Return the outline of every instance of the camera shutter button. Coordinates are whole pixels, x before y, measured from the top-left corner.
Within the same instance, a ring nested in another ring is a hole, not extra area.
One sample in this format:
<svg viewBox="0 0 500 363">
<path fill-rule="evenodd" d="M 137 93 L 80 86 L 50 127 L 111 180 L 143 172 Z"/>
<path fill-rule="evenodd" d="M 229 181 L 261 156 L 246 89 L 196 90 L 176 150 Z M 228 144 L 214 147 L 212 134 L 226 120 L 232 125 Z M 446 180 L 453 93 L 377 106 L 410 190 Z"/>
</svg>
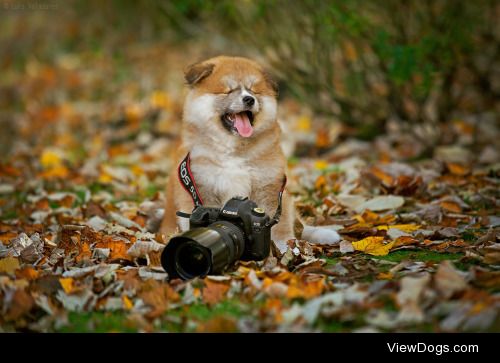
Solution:
<svg viewBox="0 0 500 363">
<path fill-rule="evenodd" d="M 253 214 L 260 217 L 265 215 L 265 210 L 261 208 L 257 208 L 259 207 L 252 209 Z"/>
</svg>

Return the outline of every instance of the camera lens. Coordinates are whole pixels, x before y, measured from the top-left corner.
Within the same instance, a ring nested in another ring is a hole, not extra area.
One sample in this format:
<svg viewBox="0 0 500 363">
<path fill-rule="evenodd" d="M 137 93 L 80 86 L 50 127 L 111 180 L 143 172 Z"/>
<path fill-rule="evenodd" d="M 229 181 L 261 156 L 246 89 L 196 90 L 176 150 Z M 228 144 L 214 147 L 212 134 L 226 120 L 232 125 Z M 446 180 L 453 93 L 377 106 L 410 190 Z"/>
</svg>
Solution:
<svg viewBox="0 0 500 363">
<path fill-rule="evenodd" d="M 163 251 L 161 257 L 161 262 L 163 267 L 167 272 L 170 278 L 180 278 L 186 280 L 201 276 L 220 273 L 242 256 L 244 250 L 245 242 L 243 233 L 238 226 L 226 221 L 218 221 L 206 227 L 194 228 L 176 236 L 171 239 Z"/>
<path fill-rule="evenodd" d="M 187 241 L 179 246 L 175 253 L 175 260 L 176 268 L 180 276 L 184 279 L 191 279 L 197 276 L 207 275 L 210 269 L 210 255 L 205 248 L 192 241 Z"/>
</svg>

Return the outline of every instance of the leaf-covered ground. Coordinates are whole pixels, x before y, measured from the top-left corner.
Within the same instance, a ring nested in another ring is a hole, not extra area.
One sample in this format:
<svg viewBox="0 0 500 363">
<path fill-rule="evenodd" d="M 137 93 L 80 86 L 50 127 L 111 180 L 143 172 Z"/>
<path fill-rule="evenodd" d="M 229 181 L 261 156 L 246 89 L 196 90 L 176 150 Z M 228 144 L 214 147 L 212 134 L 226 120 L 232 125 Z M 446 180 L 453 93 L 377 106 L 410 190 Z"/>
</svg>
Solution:
<svg viewBox="0 0 500 363">
<path fill-rule="evenodd" d="M 289 98 L 281 100 L 280 117 L 285 125 L 285 150 L 289 153 L 290 183 L 303 224 L 335 228 L 343 237 L 339 245 L 309 244 L 307 240 L 289 241 L 289 249 L 283 256 L 277 253 L 263 262 L 240 263 L 224 275 L 191 281 L 167 283 L 158 258 L 165 241 L 155 233 L 163 210 L 163 187 L 172 166 L 169 155 L 179 131 L 182 102 L 182 68 L 200 56 L 192 47 L 155 42 L 141 42 L 129 33 L 90 32 L 82 23 L 61 20 L 48 26 L 34 17 L 27 23 L 21 16 L 2 23 L 0 97 L 1 115 L 0 216 L 0 331 L 246 331 L 500 331 L 500 249 L 498 120 L 495 115 L 476 114 L 442 123 L 443 143 L 427 156 L 421 142 L 397 122 L 389 123 L 388 132 L 368 142 L 350 138 L 351 130 L 323 121 Z"/>
</svg>

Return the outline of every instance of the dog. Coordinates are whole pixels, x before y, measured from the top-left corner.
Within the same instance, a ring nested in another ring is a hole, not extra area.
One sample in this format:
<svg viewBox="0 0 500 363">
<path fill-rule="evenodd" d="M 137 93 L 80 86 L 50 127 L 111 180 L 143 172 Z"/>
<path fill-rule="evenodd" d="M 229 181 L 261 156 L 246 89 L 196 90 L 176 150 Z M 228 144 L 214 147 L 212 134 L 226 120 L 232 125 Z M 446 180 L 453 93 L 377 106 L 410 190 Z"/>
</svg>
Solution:
<svg viewBox="0 0 500 363">
<path fill-rule="evenodd" d="M 277 103 L 278 89 L 277 84 L 268 73 L 255 61 L 240 57 L 219 56 L 189 66 L 185 72 L 185 78 L 188 88 L 183 110 L 183 120 L 180 144 L 176 151 L 175 161 L 179 166 L 189 153 L 190 161 L 190 176 L 195 180 L 197 193 L 202 199 L 204 205 L 221 208 L 230 198 L 237 196 L 248 197 L 272 216 L 278 207 L 278 195 L 283 186 L 287 162 L 280 145 L 281 131 L 277 118 Z M 167 181 L 165 214 L 161 226 L 161 233 L 167 237 L 175 233 L 189 230 L 189 219 L 176 216 L 176 211 L 190 213 L 193 208 L 193 198 L 180 182 L 178 174 L 174 171 L 170 173 Z M 285 191 L 282 198 L 282 210 L 280 222 L 271 229 L 271 238 L 281 252 L 286 251 L 287 240 L 294 239 L 294 228 L 295 212 L 291 196 Z"/>
</svg>

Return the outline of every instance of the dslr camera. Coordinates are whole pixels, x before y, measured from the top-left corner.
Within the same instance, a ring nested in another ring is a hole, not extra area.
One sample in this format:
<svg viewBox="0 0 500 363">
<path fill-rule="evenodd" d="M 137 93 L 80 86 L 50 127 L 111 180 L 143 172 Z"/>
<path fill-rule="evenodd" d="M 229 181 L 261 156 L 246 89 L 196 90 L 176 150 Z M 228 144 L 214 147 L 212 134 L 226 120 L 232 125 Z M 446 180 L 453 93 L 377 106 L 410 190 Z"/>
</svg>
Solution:
<svg viewBox="0 0 500 363">
<path fill-rule="evenodd" d="M 271 218 L 254 202 L 245 197 L 233 197 L 221 208 L 196 206 L 191 215 L 177 212 L 178 216 L 189 218 L 190 229 L 172 238 L 162 252 L 161 261 L 163 267 L 169 275 L 169 279 L 178 278 L 186 280 L 211 274 L 219 274 L 238 260 L 262 260 L 269 255 L 271 242 L 270 235 L 271 227 L 278 222 L 278 215 Z"/>
</svg>

